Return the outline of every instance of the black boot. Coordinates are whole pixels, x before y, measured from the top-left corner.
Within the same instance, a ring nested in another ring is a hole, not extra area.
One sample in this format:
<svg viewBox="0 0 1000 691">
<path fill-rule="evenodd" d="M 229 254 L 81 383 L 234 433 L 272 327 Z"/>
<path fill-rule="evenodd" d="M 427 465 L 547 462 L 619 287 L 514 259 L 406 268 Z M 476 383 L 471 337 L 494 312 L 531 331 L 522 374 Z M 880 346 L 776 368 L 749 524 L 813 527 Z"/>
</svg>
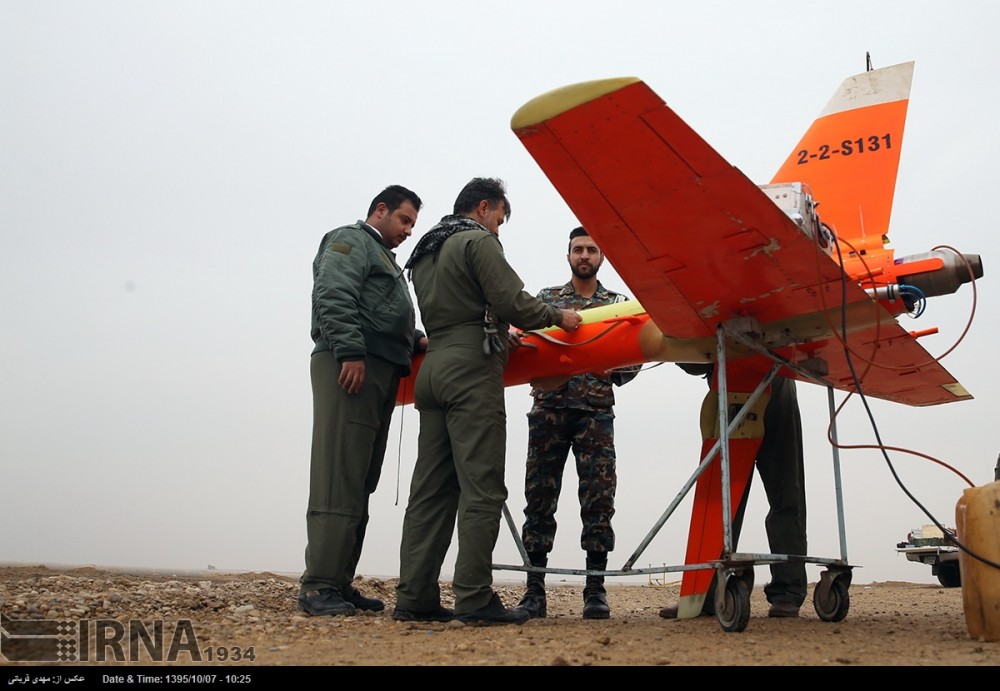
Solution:
<svg viewBox="0 0 1000 691">
<path fill-rule="evenodd" d="M 526 591 L 516 608 L 528 612 L 530 618 L 545 618 L 547 614 L 546 596 L 544 582 L 545 574 L 537 572 L 528 572 L 526 580 Z M 532 566 L 543 567 L 547 566 L 547 554 L 543 552 L 529 552 L 528 556 Z"/>
<path fill-rule="evenodd" d="M 610 619 L 610 609 L 607 599 L 603 575 L 587 575 L 583 596 L 584 600 L 583 619 Z M 586 571 L 607 571 L 607 552 L 587 551 Z"/>
</svg>

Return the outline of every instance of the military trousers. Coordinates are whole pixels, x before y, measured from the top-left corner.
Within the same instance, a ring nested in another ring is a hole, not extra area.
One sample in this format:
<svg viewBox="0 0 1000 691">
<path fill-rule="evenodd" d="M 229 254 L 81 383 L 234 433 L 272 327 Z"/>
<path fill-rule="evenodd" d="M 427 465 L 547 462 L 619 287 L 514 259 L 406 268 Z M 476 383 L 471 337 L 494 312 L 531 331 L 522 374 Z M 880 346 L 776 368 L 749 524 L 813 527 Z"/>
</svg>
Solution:
<svg viewBox="0 0 1000 691">
<path fill-rule="evenodd" d="M 418 448 L 403 525 L 400 553 L 400 578 L 397 587 L 397 606 L 417 611 L 430 611 L 440 604 L 439 577 L 457 523 L 458 546 L 453 581 L 456 614 L 467 613 L 487 605 L 493 594 L 492 558 L 507 492 L 504 479 L 506 440 L 506 411 L 502 377 L 506 353 L 483 356 L 481 331 L 471 341 L 435 348 L 434 336 L 416 379 L 413 398 L 420 417 Z"/>
<path fill-rule="evenodd" d="M 617 482 L 614 440 L 614 416 L 611 410 L 598 411 L 569 408 L 550 408 L 534 405 L 528 414 L 528 446 L 525 480 L 525 519 L 522 530 L 522 540 L 527 552 L 552 552 L 557 526 L 555 516 L 562 487 L 564 469 L 570 450 L 574 454 L 578 483 L 577 488 L 582 526 L 579 543 L 584 551 L 611 552 L 616 543 L 611 521 L 615 512 L 614 503 Z"/>
<path fill-rule="evenodd" d="M 342 368 L 331 350 L 312 354 L 310 368 L 313 397 L 313 429 L 309 495 L 306 520 L 308 542 L 305 552 L 305 570 L 300 579 L 300 592 L 332 587 L 343 589 L 351 584 L 362 552 L 369 515 L 369 500 L 379 482 L 391 419 L 401 374 L 401 366 L 371 355 L 365 357 L 365 382 L 360 392 L 348 395 L 337 382 Z"/>
</svg>

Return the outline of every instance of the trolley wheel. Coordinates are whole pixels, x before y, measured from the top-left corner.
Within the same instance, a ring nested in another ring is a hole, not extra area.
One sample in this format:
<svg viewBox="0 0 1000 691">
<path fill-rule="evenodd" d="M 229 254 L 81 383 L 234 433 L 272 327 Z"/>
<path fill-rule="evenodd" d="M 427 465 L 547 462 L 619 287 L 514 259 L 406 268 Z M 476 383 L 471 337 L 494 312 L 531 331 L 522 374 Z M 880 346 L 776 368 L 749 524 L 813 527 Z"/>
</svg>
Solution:
<svg viewBox="0 0 1000 691">
<path fill-rule="evenodd" d="M 743 632 L 747 626 L 750 616 L 750 590 L 745 580 L 739 576 L 731 575 L 726 579 L 723 594 L 721 601 L 717 601 L 716 615 L 722 629 L 728 632 Z"/>
<path fill-rule="evenodd" d="M 813 600 L 816 613 L 822 621 L 838 622 L 844 619 L 848 612 L 850 603 L 849 598 L 850 576 L 840 575 L 829 578 L 821 578 L 815 588 Z"/>
</svg>

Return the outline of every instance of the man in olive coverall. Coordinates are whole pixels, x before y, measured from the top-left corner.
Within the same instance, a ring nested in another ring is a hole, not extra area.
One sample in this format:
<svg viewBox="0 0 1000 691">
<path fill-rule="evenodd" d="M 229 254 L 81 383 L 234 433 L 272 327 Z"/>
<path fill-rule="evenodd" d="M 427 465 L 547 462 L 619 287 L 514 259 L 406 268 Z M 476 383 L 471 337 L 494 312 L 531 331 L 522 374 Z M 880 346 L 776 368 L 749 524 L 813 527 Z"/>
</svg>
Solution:
<svg viewBox="0 0 1000 691">
<path fill-rule="evenodd" d="M 492 587 L 492 554 L 498 535 L 503 505 L 508 495 L 505 483 L 506 423 L 503 372 L 508 356 L 508 334 L 510 323 L 525 330 L 557 325 L 570 331 L 580 324 L 578 312 L 547 305 L 525 291 L 523 282 L 504 258 L 498 229 L 511 212 L 502 181 L 475 177 L 458 195 L 453 212 L 423 236 L 407 263 L 430 344 L 414 385 L 414 402 L 420 416 L 418 450 L 403 524 L 395 619 L 406 621 L 446 621 L 453 617 L 469 624 L 522 623 L 529 618 L 525 611 L 506 608 Z M 440 605 L 439 573 L 457 523 L 458 551 L 453 580 L 455 611 Z"/>
<path fill-rule="evenodd" d="M 408 287 L 392 251 L 411 235 L 422 200 L 407 188 L 392 184 L 372 199 L 366 220 L 332 230 L 324 236 L 313 264 L 312 335 L 315 345 L 309 364 L 313 395 L 313 429 L 304 574 L 300 578 L 299 608 L 312 615 L 350 615 L 359 610 L 382 611 L 384 602 L 362 595 L 352 584 L 361 554 L 369 515 L 369 499 L 378 484 L 400 377 L 409 373 L 415 346 L 427 342 L 415 328 L 415 315 Z"/>
</svg>

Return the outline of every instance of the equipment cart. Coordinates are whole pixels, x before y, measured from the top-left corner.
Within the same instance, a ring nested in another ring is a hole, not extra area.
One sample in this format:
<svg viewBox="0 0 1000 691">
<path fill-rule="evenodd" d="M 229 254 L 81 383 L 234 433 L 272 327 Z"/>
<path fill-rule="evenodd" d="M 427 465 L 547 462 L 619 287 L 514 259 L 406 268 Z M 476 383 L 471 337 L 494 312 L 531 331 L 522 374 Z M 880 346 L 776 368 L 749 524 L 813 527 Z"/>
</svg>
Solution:
<svg viewBox="0 0 1000 691">
<path fill-rule="evenodd" d="M 704 458 L 673 500 L 624 564 L 620 570 L 593 571 L 548 567 L 536 567 L 531 564 L 517 527 L 505 503 L 503 513 L 523 562 L 519 565 L 494 564 L 494 570 L 534 572 L 570 575 L 592 575 L 617 576 L 672 573 L 714 568 L 717 578 L 715 606 L 716 617 L 724 632 L 741 632 L 746 629 L 750 616 L 750 595 L 754 582 L 754 567 L 787 561 L 826 565 L 813 592 L 814 609 L 821 620 L 831 622 L 843 621 L 849 610 L 849 591 L 853 566 L 848 562 L 840 466 L 836 430 L 833 388 L 826 384 L 833 442 L 833 466 L 840 548 L 840 558 L 825 558 L 803 555 L 734 552 L 732 542 L 731 500 L 729 466 L 729 437 L 742 423 L 747 414 L 783 366 L 822 385 L 825 372 L 824 363 L 816 359 L 803 363 L 793 364 L 759 346 L 752 335 L 759 332 L 754 325 L 743 318 L 719 326 L 717 330 L 717 352 L 720 439 Z M 717 456 L 721 464 L 723 509 L 722 513 L 724 548 L 720 559 L 699 563 L 640 568 L 633 567 L 646 548 Z M 745 403 L 733 412 L 728 404 L 725 370 L 727 340 L 738 342 L 742 346 L 765 354 L 775 362 Z"/>
</svg>

